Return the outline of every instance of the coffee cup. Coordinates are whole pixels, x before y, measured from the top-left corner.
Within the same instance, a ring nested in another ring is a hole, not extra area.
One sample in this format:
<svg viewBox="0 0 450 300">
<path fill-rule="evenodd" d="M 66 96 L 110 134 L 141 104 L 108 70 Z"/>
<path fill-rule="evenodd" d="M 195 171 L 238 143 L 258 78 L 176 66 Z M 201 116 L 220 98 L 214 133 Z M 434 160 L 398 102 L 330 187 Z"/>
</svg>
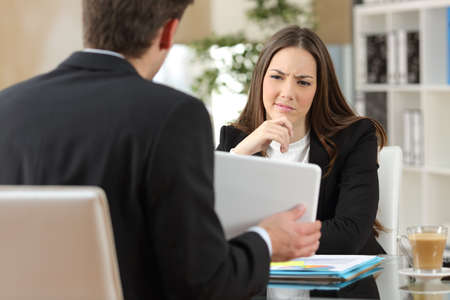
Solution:
<svg viewBox="0 0 450 300">
<path fill-rule="evenodd" d="M 409 256 L 412 258 L 412 265 L 415 272 L 422 273 L 435 273 L 440 272 L 443 264 L 443 257 L 448 231 L 447 227 L 439 225 L 429 225 L 425 226 L 413 226 L 407 228 L 407 235 L 401 237 L 403 245 L 408 244 L 406 248 Z"/>
<path fill-rule="evenodd" d="M 444 295 L 442 294 L 432 294 L 434 293 L 427 294 L 423 293 L 425 294 L 412 294 L 413 296 L 412 300 L 444 300 Z"/>
</svg>

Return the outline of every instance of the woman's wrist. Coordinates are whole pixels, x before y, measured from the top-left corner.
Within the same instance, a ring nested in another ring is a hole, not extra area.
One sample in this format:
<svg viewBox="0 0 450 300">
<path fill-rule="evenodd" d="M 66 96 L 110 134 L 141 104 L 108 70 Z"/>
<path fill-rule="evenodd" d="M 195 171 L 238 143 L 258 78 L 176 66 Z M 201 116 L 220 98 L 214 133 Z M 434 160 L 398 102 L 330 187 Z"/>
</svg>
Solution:
<svg viewBox="0 0 450 300">
<path fill-rule="evenodd" d="M 241 144 L 243 143 L 241 142 L 234 148 L 233 149 L 233 153 L 235 154 L 246 155 L 250 155 L 254 154 L 245 147 L 246 146 Z"/>
</svg>

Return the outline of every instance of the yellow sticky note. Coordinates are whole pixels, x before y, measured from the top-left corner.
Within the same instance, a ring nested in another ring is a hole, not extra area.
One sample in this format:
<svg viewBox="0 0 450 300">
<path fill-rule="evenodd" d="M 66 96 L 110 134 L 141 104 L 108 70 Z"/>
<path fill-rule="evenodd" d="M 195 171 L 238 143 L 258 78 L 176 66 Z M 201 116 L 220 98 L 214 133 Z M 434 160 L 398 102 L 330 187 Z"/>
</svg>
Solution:
<svg viewBox="0 0 450 300">
<path fill-rule="evenodd" d="M 301 267 L 305 266 L 304 261 L 292 260 L 294 261 L 278 262 L 273 262 L 271 263 L 271 267 Z"/>
</svg>

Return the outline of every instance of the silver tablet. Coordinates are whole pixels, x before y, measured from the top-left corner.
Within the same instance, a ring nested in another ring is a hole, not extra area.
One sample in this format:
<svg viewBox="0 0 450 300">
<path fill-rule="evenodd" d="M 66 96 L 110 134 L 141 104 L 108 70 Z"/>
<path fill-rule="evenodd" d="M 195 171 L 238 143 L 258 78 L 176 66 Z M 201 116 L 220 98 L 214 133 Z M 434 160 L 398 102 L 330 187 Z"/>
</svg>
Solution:
<svg viewBox="0 0 450 300">
<path fill-rule="evenodd" d="M 317 208 L 321 175 L 321 170 L 319 166 L 312 164 L 287 162 L 274 160 L 270 160 L 266 158 L 231 154 L 226 152 L 215 151 L 215 208 L 224 228 L 226 236 L 230 238 L 245 231 L 250 227 L 256 225 L 264 218 L 273 214 L 290 208 L 300 203 L 306 206 L 306 212 L 299 220 L 311 222 L 316 219 Z"/>
</svg>

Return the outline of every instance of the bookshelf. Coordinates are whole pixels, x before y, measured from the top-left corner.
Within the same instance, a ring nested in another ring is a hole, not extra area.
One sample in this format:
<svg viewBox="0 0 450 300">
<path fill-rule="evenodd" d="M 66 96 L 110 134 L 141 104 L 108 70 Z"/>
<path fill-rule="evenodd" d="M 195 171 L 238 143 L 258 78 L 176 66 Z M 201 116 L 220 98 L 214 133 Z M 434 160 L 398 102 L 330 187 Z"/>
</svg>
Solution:
<svg viewBox="0 0 450 300">
<path fill-rule="evenodd" d="M 390 145 L 399 145 L 403 150 L 408 142 L 405 133 L 405 111 L 410 110 L 421 111 L 421 146 L 423 159 L 421 163 L 405 164 L 403 170 L 402 192 L 399 207 L 399 232 L 404 233 L 407 226 L 418 224 L 450 223 L 450 103 L 449 54 L 450 36 L 448 30 L 450 19 L 448 15 L 450 0 L 415 0 L 417 1 L 387 2 L 372 4 L 358 4 L 353 9 L 353 22 L 355 65 L 355 84 L 356 94 L 385 93 L 386 107 L 387 131 Z M 400 32 L 418 32 L 418 47 L 419 83 L 400 83 L 389 79 L 401 59 L 399 55 L 410 52 L 396 53 L 395 47 L 401 48 L 401 42 L 394 43 L 388 40 L 389 33 Z M 386 82 L 371 83 L 371 67 L 368 63 L 368 36 L 386 35 Z"/>
</svg>

